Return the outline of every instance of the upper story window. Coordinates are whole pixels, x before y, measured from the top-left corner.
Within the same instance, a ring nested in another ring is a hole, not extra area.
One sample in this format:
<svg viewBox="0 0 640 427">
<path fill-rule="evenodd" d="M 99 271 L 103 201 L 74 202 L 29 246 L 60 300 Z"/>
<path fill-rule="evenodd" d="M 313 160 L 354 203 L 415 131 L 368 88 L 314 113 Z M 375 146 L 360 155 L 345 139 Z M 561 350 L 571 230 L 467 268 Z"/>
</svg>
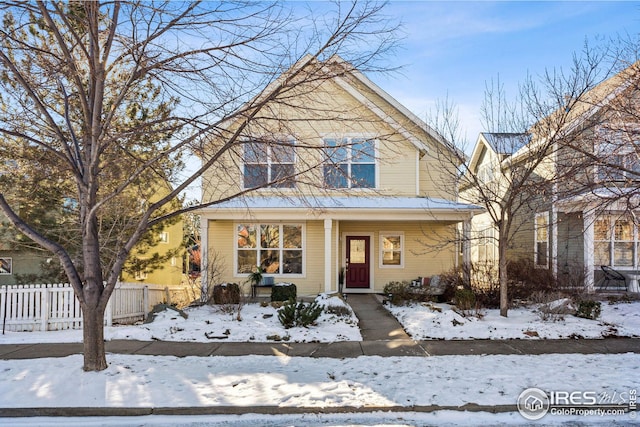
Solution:
<svg viewBox="0 0 640 427">
<path fill-rule="evenodd" d="M 494 178 L 493 168 L 491 164 L 489 163 L 482 163 L 478 168 L 477 177 L 478 175 L 478 180 L 483 183 L 487 183 L 492 181 Z"/>
<path fill-rule="evenodd" d="M 640 127 L 636 125 L 624 124 L 618 127 L 604 126 L 599 127 L 596 132 L 598 139 L 596 146 L 596 152 L 603 163 L 597 166 L 597 174 L 599 181 L 609 181 L 640 180 Z"/>
<path fill-rule="evenodd" d="M 262 187 L 283 188 L 293 188 L 295 185 L 294 173 L 295 175 L 295 145 L 293 140 L 287 140 L 270 142 L 268 141 L 255 141 L 245 142 L 243 158 L 244 166 L 243 181 L 245 189 Z"/>
<path fill-rule="evenodd" d="M 376 166 L 375 141 L 362 138 L 343 138 L 339 139 L 331 138 L 325 138 L 324 140 L 327 163 L 323 168 L 324 178 L 324 184 L 326 188 L 376 188 Z"/>
</svg>

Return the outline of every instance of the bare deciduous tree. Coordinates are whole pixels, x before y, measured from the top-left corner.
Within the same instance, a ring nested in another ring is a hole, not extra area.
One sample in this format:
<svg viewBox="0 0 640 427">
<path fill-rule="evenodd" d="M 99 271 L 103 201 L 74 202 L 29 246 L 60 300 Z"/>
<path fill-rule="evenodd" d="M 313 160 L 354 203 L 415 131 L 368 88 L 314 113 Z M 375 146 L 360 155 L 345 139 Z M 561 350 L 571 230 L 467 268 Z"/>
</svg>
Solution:
<svg viewBox="0 0 640 427">
<path fill-rule="evenodd" d="M 97 371 L 107 368 L 103 335 L 104 311 L 130 252 L 151 227 L 184 211 L 175 201 L 206 169 L 230 167 L 221 161 L 227 151 L 237 150 L 242 137 L 263 112 L 292 102 L 299 94 L 296 88 L 344 74 L 344 67 L 325 68 L 322 62 L 338 53 L 359 70 L 368 71 L 385 68 L 376 61 L 394 45 L 394 27 L 381 13 L 383 4 L 337 2 L 323 17 L 299 15 L 294 4 L 246 2 L 44 2 L 5 1 L 0 4 L 3 26 L 0 32 L 0 154 L 5 165 L 17 161 L 25 166 L 0 181 L 0 208 L 20 232 L 57 256 L 83 308 L 84 370 Z M 77 224 L 69 239 L 81 246 L 80 256 L 74 259 L 67 245 L 27 219 L 28 206 L 20 205 L 28 189 L 21 182 L 45 183 L 62 190 L 61 199 L 72 201 Z M 115 230 L 120 224 L 103 224 L 105 212 L 121 211 L 126 225 L 110 247 L 111 256 L 105 257 L 102 226 Z M 180 163 L 213 137 L 219 143 L 209 144 L 200 169 L 186 174 Z M 291 179 L 280 175 L 264 185 Z"/>
<path fill-rule="evenodd" d="M 455 107 L 448 103 L 441 105 L 430 122 L 453 146 L 456 157 L 441 155 L 442 161 L 455 163 L 461 200 L 486 208 L 485 218 L 496 233 L 492 238 L 497 246 L 498 279 L 500 286 L 500 315 L 507 317 L 509 303 L 507 265 L 521 233 L 534 233 L 534 213 L 550 210 L 551 203 L 560 196 L 558 185 L 584 167 L 584 163 L 571 163 L 571 168 L 559 168 L 556 161 L 562 150 L 578 143 L 585 134 L 593 130 L 595 123 L 580 121 L 580 115 L 589 101 L 590 91 L 608 75 L 610 70 L 605 67 L 605 52 L 586 48 L 583 55 L 574 57 L 571 70 L 552 70 L 539 77 L 529 76 L 520 86 L 517 98 L 509 102 L 500 82 L 487 84 L 481 112 L 487 132 L 483 134 L 484 147 L 479 143 L 474 153 L 469 153 L 467 143 L 461 139 Z M 528 247 L 529 254 L 534 252 Z M 470 161 L 467 155 L 473 155 Z"/>
</svg>

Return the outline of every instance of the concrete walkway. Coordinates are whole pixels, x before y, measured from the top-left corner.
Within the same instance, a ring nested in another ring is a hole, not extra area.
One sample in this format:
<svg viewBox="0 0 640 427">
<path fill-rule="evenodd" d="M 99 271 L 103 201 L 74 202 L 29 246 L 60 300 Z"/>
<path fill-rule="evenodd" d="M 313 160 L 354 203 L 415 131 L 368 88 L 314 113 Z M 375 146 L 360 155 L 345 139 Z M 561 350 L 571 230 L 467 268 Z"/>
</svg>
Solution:
<svg viewBox="0 0 640 427">
<path fill-rule="evenodd" d="M 146 355 L 203 356 L 282 355 L 297 357 L 319 357 L 352 358 L 362 356 L 428 356 L 497 354 L 508 355 L 565 353 L 563 354 L 590 354 L 640 353 L 640 339 L 620 338 L 572 340 L 568 339 L 476 340 L 440 340 L 416 341 L 409 337 L 394 317 L 383 307 L 379 296 L 368 294 L 349 294 L 347 300 L 359 319 L 363 342 L 310 343 L 270 342 L 265 343 L 253 342 L 176 342 L 120 340 L 109 341 L 105 343 L 107 353 Z M 39 344 L 0 344 L 0 359 L 22 359 L 58 357 L 82 353 L 82 343 L 45 343 Z"/>
</svg>

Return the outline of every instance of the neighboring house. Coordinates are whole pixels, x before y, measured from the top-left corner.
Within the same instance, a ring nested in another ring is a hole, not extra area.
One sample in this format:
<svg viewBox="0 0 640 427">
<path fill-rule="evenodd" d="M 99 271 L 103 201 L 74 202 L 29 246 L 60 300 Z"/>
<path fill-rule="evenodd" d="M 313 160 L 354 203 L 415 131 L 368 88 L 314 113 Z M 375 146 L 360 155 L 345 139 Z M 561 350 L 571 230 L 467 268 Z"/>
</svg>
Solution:
<svg viewBox="0 0 640 427">
<path fill-rule="evenodd" d="M 440 136 L 361 73 L 335 56 L 324 66 L 343 71 L 327 79 L 316 77 L 288 92 L 286 101 L 263 108 L 257 120 L 221 161 L 224 166 L 210 169 L 203 177 L 203 203 L 212 203 L 256 187 L 248 195 L 221 202 L 200 211 L 201 217 L 204 278 L 215 276 L 219 282 L 245 283 L 249 273 L 260 266 L 276 282 L 291 282 L 297 284 L 298 294 L 307 295 L 338 290 L 340 278 L 344 277 L 344 292 L 379 293 L 391 281 L 410 280 L 442 273 L 455 267 L 458 259 L 457 224 L 469 221 L 482 208 L 458 202 L 454 165 L 450 171 L 436 158 L 448 149 Z M 223 137 L 210 142 L 210 151 L 222 146 Z"/>
<path fill-rule="evenodd" d="M 640 62 L 635 64 L 590 90 L 572 108 L 559 133 L 562 135 L 534 175 L 535 179 L 544 180 L 548 177 L 561 177 L 549 183 L 547 189 L 537 188 L 540 193 L 538 200 L 531 200 L 519 213 L 516 222 L 514 236 L 508 248 L 508 259 L 528 258 L 539 268 L 550 269 L 558 278 L 568 282 L 584 277 L 584 286 L 593 291 L 602 277 L 601 266 L 610 266 L 627 276 L 629 291 L 638 292 L 637 278 L 640 271 L 640 229 L 637 191 L 640 180 L 640 120 L 638 113 Z M 536 129 L 545 127 L 542 121 L 532 127 L 531 139 L 510 152 L 496 148 L 496 138 L 529 138 L 524 134 L 498 134 L 484 133 L 480 135 L 469 165 L 472 172 L 498 188 L 500 182 L 519 162 L 526 161 L 527 156 L 545 135 L 536 133 Z M 493 227 L 491 221 L 485 213 L 473 218 L 472 229 L 476 236 Z M 478 262 L 489 252 L 482 248 L 483 239 L 474 239 L 472 243 L 472 260 Z M 470 196 L 465 198 L 465 191 L 477 191 L 472 188 L 461 191 L 462 200 L 475 200 Z M 544 120 L 553 121 L 553 114 Z"/>
<path fill-rule="evenodd" d="M 137 258 L 144 259 L 154 254 L 167 259 L 154 268 L 150 269 L 141 268 L 137 271 L 127 273 L 125 270 L 122 274 L 122 282 L 153 284 L 168 286 L 178 286 L 182 284 L 185 276 L 184 265 L 185 261 L 183 257 L 185 254 L 184 239 L 183 220 L 178 221 L 163 227 L 159 234 L 156 245 L 145 249 L 143 254 L 138 246 L 130 252 L 128 264 Z"/>
</svg>

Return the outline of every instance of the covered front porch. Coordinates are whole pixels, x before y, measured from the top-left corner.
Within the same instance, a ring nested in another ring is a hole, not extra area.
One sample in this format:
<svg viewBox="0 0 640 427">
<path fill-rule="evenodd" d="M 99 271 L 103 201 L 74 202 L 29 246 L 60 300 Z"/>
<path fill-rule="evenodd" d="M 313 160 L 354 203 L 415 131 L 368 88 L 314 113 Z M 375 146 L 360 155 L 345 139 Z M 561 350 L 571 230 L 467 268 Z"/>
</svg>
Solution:
<svg viewBox="0 0 640 427">
<path fill-rule="evenodd" d="M 243 282 L 251 270 L 259 267 L 275 282 L 288 282 L 297 284 L 299 295 L 312 295 L 321 292 L 380 293 L 390 281 L 410 280 L 451 270 L 458 262 L 460 248 L 458 230 L 460 222 L 468 240 L 472 215 L 483 211 L 476 206 L 443 200 L 424 198 L 370 196 L 372 197 L 287 197 L 276 199 L 272 197 L 256 197 L 234 200 L 201 211 L 202 243 L 207 253 L 203 258 L 204 263 L 212 259 L 211 254 L 224 257 L 227 265 L 219 280 L 227 282 Z M 469 258 L 469 244 L 463 244 L 463 258 Z"/>
<path fill-rule="evenodd" d="M 602 190 L 598 192 L 584 194 L 558 201 L 555 206 L 557 221 L 552 223 L 552 232 L 557 238 L 559 248 L 555 248 L 558 256 L 554 257 L 554 268 L 561 273 L 565 265 L 572 260 L 581 261 L 585 274 L 585 287 L 589 292 L 604 291 L 619 291 L 636 293 L 640 292 L 638 281 L 640 277 L 640 221 L 636 211 L 628 209 L 627 201 L 616 197 L 608 190 Z M 618 273 L 624 277 L 619 277 Z"/>
</svg>

